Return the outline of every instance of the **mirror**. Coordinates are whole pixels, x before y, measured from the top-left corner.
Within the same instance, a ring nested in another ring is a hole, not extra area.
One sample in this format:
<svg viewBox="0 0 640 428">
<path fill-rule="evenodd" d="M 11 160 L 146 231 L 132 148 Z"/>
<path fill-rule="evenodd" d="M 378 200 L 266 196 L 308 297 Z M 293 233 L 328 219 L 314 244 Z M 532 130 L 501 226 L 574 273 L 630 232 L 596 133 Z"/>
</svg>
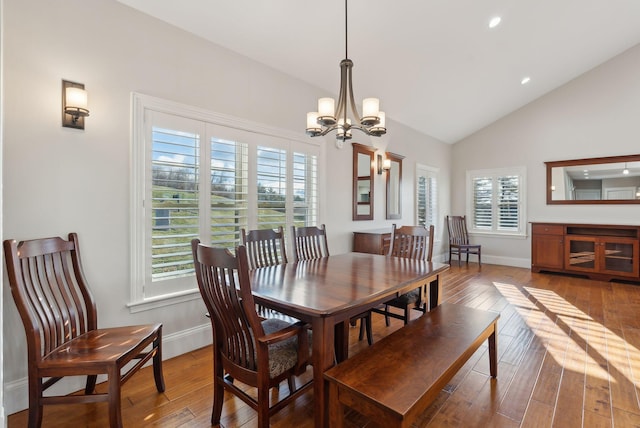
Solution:
<svg viewBox="0 0 640 428">
<path fill-rule="evenodd" d="M 546 162 L 547 188 L 547 204 L 635 204 L 640 203 L 640 155 L 621 156 Z"/>
<path fill-rule="evenodd" d="M 353 153 L 353 220 L 373 220 L 374 195 L 373 188 L 374 166 L 374 156 L 375 148 L 356 143 L 352 143 Z"/>
<path fill-rule="evenodd" d="M 401 219 L 401 193 L 402 171 L 402 159 L 405 157 L 390 152 L 386 152 L 386 159 L 390 161 L 390 168 L 386 171 L 387 175 L 386 180 L 386 219 Z"/>
</svg>

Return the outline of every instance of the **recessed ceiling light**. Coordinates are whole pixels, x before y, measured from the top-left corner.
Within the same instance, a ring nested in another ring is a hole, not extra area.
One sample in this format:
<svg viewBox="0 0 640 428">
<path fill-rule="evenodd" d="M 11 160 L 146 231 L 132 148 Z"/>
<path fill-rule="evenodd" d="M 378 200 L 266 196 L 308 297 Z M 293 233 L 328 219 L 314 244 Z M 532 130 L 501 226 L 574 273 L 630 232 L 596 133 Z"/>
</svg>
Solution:
<svg viewBox="0 0 640 428">
<path fill-rule="evenodd" d="M 501 21 L 501 17 L 500 16 L 496 16 L 492 18 L 491 19 L 489 22 L 489 28 L 494 28 L 499 25 Z"/>
<path fill-rule="evenodd" d="M 523 85 L 525 85 L 531 81 L 529 80 L 531 80 L 529 76 L 525 76 L 527 77 L 522 78 L 521 83 Z"/>
</svg>

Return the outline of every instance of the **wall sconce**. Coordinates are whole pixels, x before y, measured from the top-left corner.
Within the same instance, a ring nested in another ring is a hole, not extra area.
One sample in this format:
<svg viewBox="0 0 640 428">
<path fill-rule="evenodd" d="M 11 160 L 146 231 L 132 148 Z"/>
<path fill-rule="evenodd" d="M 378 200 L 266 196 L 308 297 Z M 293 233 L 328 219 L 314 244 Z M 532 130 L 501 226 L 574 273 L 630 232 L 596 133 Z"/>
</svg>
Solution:
<svg viewBox="0 0 640 428">
<path fill-rule="evenodd" d="M 89 116 L 89 111 L 87 107 L 87 93 L 83 84 L 62 80 L 62 126 L 79 129 L 84 129 L 84 117 Z"/>
<path fill-rule="evenodd" d="M 377 157 L 377 171 L 378 175 L 382 175 L 383 171 L 388 171 L 391 167 L 391 162 L 388 158 L 383 160 L 382 155 L 378 154 Z"/>
</svg>

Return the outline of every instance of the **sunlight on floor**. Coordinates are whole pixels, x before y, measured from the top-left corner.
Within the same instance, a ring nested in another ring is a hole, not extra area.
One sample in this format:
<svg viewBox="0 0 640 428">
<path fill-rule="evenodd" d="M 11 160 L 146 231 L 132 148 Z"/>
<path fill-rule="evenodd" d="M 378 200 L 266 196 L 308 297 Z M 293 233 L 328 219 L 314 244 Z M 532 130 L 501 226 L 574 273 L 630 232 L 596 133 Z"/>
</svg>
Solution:
<svg viewBox="0 0 640 428">
<path fill-rule="evenodd" d="M 629 362 L 640 361 L 640 351 L 594 318 L 552 291 L 528 287 L 520 287 L 504 283 L 494 283 L 494 285 L 516 310 L 526 324 L 543 343 L 549 355 L 555 359 L 566 370 L 570 370 L 607 381 L 616 382 L 622 377 L 633 382 L 633 377 L 629 370 Z M 640 373 L 640 363 L 633 365 L 635 373 Z"/>
</svg>

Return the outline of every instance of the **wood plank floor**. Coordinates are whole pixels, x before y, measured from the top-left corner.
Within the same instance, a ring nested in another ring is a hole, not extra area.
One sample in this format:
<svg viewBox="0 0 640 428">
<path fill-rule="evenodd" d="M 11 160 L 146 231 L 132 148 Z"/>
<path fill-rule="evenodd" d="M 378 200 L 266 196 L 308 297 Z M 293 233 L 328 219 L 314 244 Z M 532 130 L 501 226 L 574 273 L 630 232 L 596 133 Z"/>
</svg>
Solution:
<svg viewBox="0 0 640 428">
<path fill-rule="evenodd" d="M 422 415 L 416 427 L 640 427 L 640 409 L 638 395 L 640 383 L 640 286 L 605 282 L 552 274 L 536 274 L 527 269 L 471 264 L 460 267 L 454 264 L 442 280 L 443 291 L 442 300 L 500 313 L 498 345 L 499 363 L 498 380 L 490 380 L 486 345 L 479 349 Z M 211 350 L 207 348 L 194 351 L 165 362 L 166 393 L 156 393 L 151 371 L 147 367 L 124 386 L 122 407 L 125 427 L 153 426 L 158 427 L 209 427 L 212 401 Z M 104 404 L 45 407 L 43 427 L 107 427 L 107 410 Z M 313 427 L 312 398 L 310 391 L 271 419 L 272 427 Z M 256 427 L 256 413 L 238 399 L 227 394 L 223 409 L 222 427 Z M 376 340 L 402 326 L 400 321 L 392 320 L 392 327 L 385 327 L 383 317 L 374 313 L 373 328 Z M 352 412 L 348 419 L 348 427 L 377 428 L 375 424 Z M 8 417 L 8 428 L 26 427 L 26 411 Z M 350 353 L 354 353 L 366 346 L 366 341 L 357 342 L 357 328 L 352 328 Z M 287 393 L 286 381 L 274 394 Z"/>
</svg>

